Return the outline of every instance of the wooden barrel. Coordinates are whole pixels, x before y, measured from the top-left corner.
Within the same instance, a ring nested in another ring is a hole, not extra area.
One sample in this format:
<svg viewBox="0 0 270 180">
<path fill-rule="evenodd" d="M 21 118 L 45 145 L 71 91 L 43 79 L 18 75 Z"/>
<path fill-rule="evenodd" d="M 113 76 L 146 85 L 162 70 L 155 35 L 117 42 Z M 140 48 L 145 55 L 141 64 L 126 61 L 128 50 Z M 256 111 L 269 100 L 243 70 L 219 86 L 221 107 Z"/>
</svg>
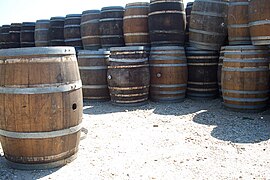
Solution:
<svg viewBox="0 0 270 180">
<path fill-rule="evenodd" d="M 189 31 L 190 17 L 192 9 L 193 3 L 194 2 L 188 2 L 185 10 L 186 14 L 186 24 L 185 39 L 185 43 L 186 45 L 189 41 Z"/>
<path fill-rule="evenodd" d="M 203 50 L 192 47 L 186 47 L 186 55 L 188 67 L 188 75 L 187 92 L 187 96 L 193 99 L 212 99 L 217 97 L 218 93 L 217 71 L 218 67 L 218 62 L 219 56 L 218 51 Z"/>
<path fill-rule="evenodd" d="M 222 89 L 224 104 L 227 108 L 238 111 L 257 111 L 264 110 L 267 105 L 269 97 L 269 55 L 268 48 L 264 46 L 226 46 L 224 56 L 221 81 L 222 85 Z"/>
<path fill-rule="evenodd" d="M 149 49 L 143 46 L 132 46 L 130 47 L 120 47 L 110 48 L 111 53 L 108 64 L 108 68 L 107 77 L 109 90 L 110 92 L 111 100 L 113 104 L 122 105 L 126 106 L 127 105 L 133 106 L 145 104 L 148 99 L 150 78 L 149 69 L 148 59 L 148 55 Z"/>
<path fill-rule="evenodd" d="M 65 18 L 63 17 L 51 17 L 50 21 L 49 32 L 49 40 L 50 46 L 63 46 L 65 45 L 64 36 L 64 24 Z"/>
<path fill-rule="evenodd" d="M 80 50 L 78 53 L 78 63 L 81 77 L 83 85 L 82 92 L 83 90 L 83 98 L 86 100 L 93 100 L 100 101 L 109 100 L 110 98 L 107 81 L 107 64 L 106 64 L 110 54 L 110 53 L 111 52 L 102 50 L 96 51 L 84 50 Z"/>
<path fill-rule="evenodd" d="M 50 20 L 38 20 L 36 21 L 35 32 L 35 45 L 36 47 L 49 46 L 49 34 Z"/>
<path fill-rule="evenodd" d="M 184 7 L 183 2 L 182 0 L 150 0 L 149 17 L 149 29 L 151 45 L 153 46 L 170 45 L 183 45 L 185 40 L 185 30 L 186 26 L 185 11 Z"/>
<path fill-rule="evenodd" d="M 20 41 L 21 47 L 34 47 L 35 45 L 35 38 L 34 40 L 35 32 L 35 23 L 33 22 L 23 22 L 21 28 L 20 37 Z"/>
<path fill-rule="evenodd" d="M 66 15 L 64 27 L 64 33 L 65 45 L 70 46 L 76 47 L 74 48 L 76 49 L 82 49 L 81 33 L 80 29 L 81 19 L 81 14 L 68 14 L 70 15 Z"/>
<path fill-rule="evenodd" d="M 230 0 L 230 1 L 228 9 L 228 36 L 229 44 L 232 45 L 250 45 L 251 43 L 250 35 L 248 25 L 249 22 L 248 17 L 248 6 L 249 4 L 248 0 Z"/>
<path fill-rule="evenodd" d="M 250 1 L 249 2 L 249 27 L 252 43 L 254 45 L 270 45 L 270 30 L 269 32 L 270 26 L 270 4 L 268 0 L 252 0 Z"/>
<path fill-rule="evenodd" d="M 2 26 L 0 26 L 0 49 L 2 49 L 2 35 L 1 34 L 2 30 Z"/>
<path fill-rule="evenodd" d="M 100 29 L 101 46 L 104 48 L 117 47 L 124 46 L 123 29 L 123 17 L 124 11 L 123 7 L 117 6 L 112 6 L 110 7 L 103 7 L 101 10 Z"/>
<path fill-rule="evenodd" d="M 10 25 L 3 25 L 1 29 L 0 35 L 1 37 L 1 45 L 2 49 L 6 49 L 10 48 L 11 44 L 10 46 L 10 35 L 9 33 L 10 29 Z"/>
<path fill-rule="evenodd" d="M 10 28 L 9 35 L 10 33 L 10 47 L 13 48 L 20 48 L 20 37 L 21 25 L 23 24 L 19 23 L 11 23 Z"/>
<path fill-rule="evenodd" d="M 222 97 L 222 91 L 221 82 L 221 78 L 223 63 L 224 56 L 225 50 L 225 46 L 222 46 L 220 50 L 220 52 L 218 64 L 217 77 L 218 81 L 219 93 L 220 97 Z"/>
<path fill-rule="evenodd" d="M 196 47 L 201 49 L 216 50 L 218 51 L 222 45 L 223 45 L 227 35 L 227 15 L 228 5 L 227 0 L 195 0 L 193 5 L 190 19 L 189 34 L 189 42 L 191 46 Z"/>
<path fill-rule="evenodd" d="M 28 48 L 0 50 L 0 72 L 1 76 L 0 85 L 1 85 L 0 92 L 0 139 L 5 157 L 13 168 L 24 169 L 44 169 L 56 167 L 64 165 L 75 158 L 78 150 L 82 117 L 82 100 L 81 81 L 74 48 L 64 47 L 34 47 Z"/>
<path fill-rule="evenodd" d="M 80 24 L 81 32 L 81 36 L 82 42 L 84 49 L 89 50 L 96 50 L 100 48 L 101 47 L 100 38 L 99 26 L 100 14 L 100 10 L 86 10 L 88 11 L 83 11 L 81 19 L 81 26 Z"/>
<path fill-rule="evenodd" d="M 149 46 L 150 44 L 148 29 L 148 21 L 149 3 L 145 2 L 139 2 L 135 3 L 130 3 L 126 5 L 124 14 L 123 23 L 123 28 L 125 44 L 127 46 Z"/>
<path fill-rule="evenodd" d="M 178 102 L 184 100 L 187 86 L 187 65 L 184 47 L 178 46 L 159 46 L 155 47 L 151 47 L 150 57 L 149 57 L 151 81 L 150 86 L 150 92 L 151 100 L 155 101 L 166 102 Z"/>
</svg>

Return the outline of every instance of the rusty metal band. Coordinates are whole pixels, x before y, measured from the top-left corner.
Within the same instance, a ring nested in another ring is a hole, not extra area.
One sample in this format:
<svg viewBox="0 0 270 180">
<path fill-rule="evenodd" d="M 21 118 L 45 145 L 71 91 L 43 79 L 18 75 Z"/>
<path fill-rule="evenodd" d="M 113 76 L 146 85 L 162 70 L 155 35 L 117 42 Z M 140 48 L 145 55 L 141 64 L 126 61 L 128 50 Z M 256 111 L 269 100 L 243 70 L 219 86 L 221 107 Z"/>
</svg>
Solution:
<svg viewBox="0 0 270 180">
<path fill-rule="evenodd" d="M 186 57 L 180 56 L 181 57 L 177 56 L 179 57 L 169 56 L 162 56 L 162 54 L 150 54 L 149 62 L 151 63 L 155 61 L 180 61 L 180 62 L 182 61 L 186 63 Z"/>
<path fill-rule="evenodd" d="M 146 93 L 142 93 L 132 94 L 115 94 L 111 93 L 113 96 L 118 97 L 137 97 L 144 96 L 149 94 L 147 91 Z"/>
<path fill-rule="evenodd" d="M 249 24 L 232 24 L 228 25 L 228 28 L 248 28 L 249 26 Z"/>
<path fill-rule="evenodd" d="M 261 21 L 257 21 L 249 22 L 249 26 L 253 26 L 262 25 L 269 25 L 270 24 L 270 20 L 259 20 Z"/>
<path fill-rule="evenodd" d="M 106 66 L 79 66 L 79 70 L 105 70 L 109 68 Z"/>
<path fill-rule="evenodd" d="M 81 15 L 77 16 L 70 17 L 72 16 L 66 17 L 65 16 L 65 20 L 75 20 L 73 19 L 77 20 L 75 19 L 80 20 L 81 19 Z"/>
<path fill-rule="evenodd" d="M 225 58 L 224 57 L 223 62 L 231 62 L 240 63 L 238 62 L 245 63 L 269 63 L 269 60 L 266 58 L 254 58 L 248 59 L 232 58 Z"/>
<path fill-rule="evenodd" d="M 254 95 L 263 94 L 268 94 L 270 91 L 270 90 L 266 90 L 260 91 L 259 90 L 253 91 L 248 91 L 236 90 L 232 90 L 222 89 L 223 92 L 226 93 L 242 94 Z"/>
<path fill-rule="evenodd" d="M 189 28 L 189 32 L 198 33 L 207 35 L 216 36 L 224 36 L 224 33 L 220 33 L 207 31 L 202 30 L 190 29 Z"/>
<path fill-rule="evenodd" d="M 144 86 L 130 87 L 113 87 L 109 86 L 108 88 L 112 90 L 121 90 L 126 91 L 133 90 L 137 90 L 149 88 L 149 86 Z"/>
<path fill-rule="evenodd" d="M 108 88 L 108 85 L 83 85 L 82 88 L 87 89 L 101 89 Z"/>
<path fill-rule="evenodd" d="M 218 83 L 216 82 L 196 82 L 188 81 L 188 84 L 201 85 L 215 85 Z"/>
<path fill-rule="evenodd" d="M 263 67 L 259 68 L 254 67 L 238 68 L 223 67 L 222 70 L 223 71 L 228 71 L 243 72 L 258 72 L 269 71 L 269 67 L 267 66 L 266 65 L 263 69 Z"/>
<path fill-rule="evenodd" d="M 86 24 L 90 24 L 88 23 L 93 24 L 99 23 L 99 20 L 101 19 L 94 19 L 86 21 L 85 21 L 80 24 L 81 26 Z"/>
<path fill-rule="evenodd" d="M 124 18 L 124 20 L 127 19 L 131 19 L 144 18 L 148 18 L 148 15 L 135 15 L 131 16 L 124 16 L 123 20 Z"/>
<path fill-rule="evenodd" d="M 98 20 L 101 22 L 112 21 L 121 21 L 124 19 L 122 18 L 104 18 L 106 19 L 102 19 Z"/>
<path fill-rule="evenodd" d="M 266 101 L 270 98 L 269 97 L 261 98 L 239 98 L 229 97 L 223 94 L 223 99 L 226 100 L 230 101 L 243 102 L 261 102 Z M 225 92 L 223 91 L 222 91 L 223 93 Z"/>
<path fill-rule="evenodd" d="M 187 65 L 192 66 L 216 66 L 219 64 L 217 63 L 187 63 Z"/>
<path fill-rule="evenodd" d="M 76 81 L 71 83 L 64 83 L 46 84 L 41 84 L 31 85 L 31 87 L 27 87 L 30 85 L 9 85 L 4 87 L 0 87 L 0 94 L 39 94 L 54 93 L 58 93 L 71 91 L 79 89 L 82 87 L 82 83 L 81 80 Z"/>
<path fill-rule="evenodd" d="M 195 15 L 211 16 L 218 17 L 222 17 L 222 18 L 226 17 L 225 13 L 224 15 L 219 13 L 212 12 L 200 11 L 192 11 L 192 15 L 196 14 Z"/>
<path fill-rule="evenodd" d="M 54 138 L 64 136 L 76 133 L 81 130 L 82 127 L 80 123 L 79 125 L 65 129 L 61 130 L 46 132 L 18 132 L 8 131 L 0 129 L 0 135 L 3 136 L 10 138 L 21 139 L 37 139 Z"/>
</svg>

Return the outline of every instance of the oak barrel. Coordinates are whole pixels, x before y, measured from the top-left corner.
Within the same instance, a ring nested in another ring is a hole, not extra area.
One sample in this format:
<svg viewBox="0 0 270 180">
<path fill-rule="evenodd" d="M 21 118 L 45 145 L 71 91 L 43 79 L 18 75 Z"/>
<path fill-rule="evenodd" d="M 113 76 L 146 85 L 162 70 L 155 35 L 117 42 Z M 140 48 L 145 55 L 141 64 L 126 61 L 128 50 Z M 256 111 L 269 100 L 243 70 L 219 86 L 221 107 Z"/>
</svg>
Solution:
<svg viewBox="0 0 270 180">
<path fill-rule="evenodd" d="M 149 66 L 148 59 L 149 49 L 143 46 L 132 46 L 128 47 L 118 47 L 110 48 L 111 53 L 108 64 L 108 68 L 107 77 L 109 90 L 110 92 L 111 100 L 113 104 L 122 105 L 127 106 L 125 105 L 133 106 L 145 104 L 147 102 L 149 93 L 149 85 L 150 81 Z"/>
<path fill-rule="evenodd" d="M 228 36 L 229 44 L 232 45 L 250 45 L 251 43 L 250 35 L 249 31 L 248 22 L 249 24 L 248 15 L 248 9 L 249 1 L 247 0 L 230 0 L 228 10 Z"/>
<path fill-rule="evenodd" d="M 227 16 L 228 4 L 227 0 L 195 0 L 193 4 L 192 9 L 190 20 L 189 31 L 189 42 L 191 46 L 202 49 L 213 50 L 219 50 L 222 45 L 223 45 L 227 35 Z"/>
<path fill-rule="evenodd" d="M 83 98 L 86 100 L 91 100 L 100 101 L 109 100 L 110 98 L 107 81 L 107 61 L 109 57 L 110 53 L 109 51 L 99 50 L 100 51 L 80 50 L 78 53 L 78 63 L 81 77 L 83 85 L 82 89 L 83 93 Z"/>
<path fill-rule="evenodd" d="M 148 29 L 148 21 L 149 3 L 145 2 L 137 2 L 133 3 L 128 3 L 125 8 L 124 16 L 123 21 L 123 28 L 125 44 L 127 46 L 149 46 L 150 44 Z"/>
<path fill-rule="evenodd" d="M 193 99 L 212 99 L 217 97 L 218 93 L 217 70 L 218 66 L 219 52 L 217 51 L 203 50 L 192 47 L 188 46 L 190 47 L 186 47 L 186 55 L 188 67 L 188 75 L 187 92 L 187 96 Z"/>
<path fill-rule="evenodd" d="M 65 45 L 64 38 L 64 25 L 65 17 L 52 17 L 50 18 L 49 35 L 50 46 L 63 46 Z"/>
<path fill-rule="evenodd" d="M 183 101 L 185 97 L 187 85 L 187 64 L 184 47 L 180 46 L 158 46 L 156 47 L 151 47 L 150 55 L 149 59 L 151 80 L 150 87 L 150 92 L 151 100 L 155 101 L 166 102 L 176 102 Z"/>
<path fill-rule="evenodd" d="M 35 23 L 33 22 L 23 22 L 21 28 L 20 37 L 20 41 L 21 47 L 34 47 L 35 45 L 35 41 L 34 37 L 35 31 Z"/>
<path fill-rule="evenodd" d="M 76 47 L 74 48 L 76 49 L 82 49 L 81 33 L 80 29 L 81 19 L 81 14 L 68 14 L 70 15 L 66 15 L 64 26 L 64 33 L 65 45 L 70 46 Z"/>
<path fill-rule="evenodd" d="M 83 11 L 81 19 L 81 25 L 80 23 L 81 31 L 81 37 L 83 46 L 85 50 L 97 50 L 101 47 L 100 38 L 99 26 L 100 14 L 100 10 L 86 10 L 88 11 Z"/>
<path fill-rule="evenodd" d="M 120 6 L 112 6 L 108 7 L 103 7 L 101 10 L 100 29 L 101 46 L 104 48 L 117 47 L 124 46 L 123 27 L 123 22 L 124 8 Z"/>
<path fill-rule="evenodd" d="M 80 137 L 80 133 L 82 117 L 82 100 L 81 81 L 74 48 L 68 47 L 34 47 L 27 48 L 0 50 L 0 72 L 1 76 L 0 85 L 0 139 L 5 157 L 11 167 L 21 169 L 44 169 L 62 166 L 76 158 Z"/>
<path fill-rule="evenodd" d="M 1 29 L 0 35 L 1 37 L 1 45 L 2 49 L 6 49 L 10 48 L 11 44 L 10 46 L 10 35 L 9 33 L 10 29 L 10 25 L 3 25 Z"/>
<path fill-rule="evenodd" d="M 222 91 L 221 82 L 221 78 L 223 63 L 224 56 L 225 50 L 225 46 L 222 46 L 220 50 L 219 57 L 218 65 L 217 76 L 218 81 L 219 93 L 220 97 L 222 97 Z"/>
<path fill-rule="evenodd" d="M 13 48 L 20 48 L 20 37 L 21 25 L 23 24 L 19 23 L 11 23 L 10 28 L 9 35 L 10 33 L 10 47 Z"/>
<path fill-rule="evenodd" d="M 189 41 L 189 31 L 190 17 L 192 9 L 193 3 L 194 2 L 188 2 L 186 6 L 185 13 L 186 11 L 186 24 L 185 39 L 185 43 L 186 45 Z"/>
<path fill-rule="evenodd" d="M 2 26 L 0 26 L 0 49 L 2 49 L 2 35 L 1 34 L 2 30 Z"/>
<path fill-rule="evenodd" d="M 185 40 L 185 30 L 186 26 L 185 11 L 184 7 L 183 2 L 182 0 L 151 0 L 150 5 L 148 17 L 149 29 L 151 45 L 153 46 L 168 45 L 183 45 Z"/>
<path fill-rule="evenodd" d="M 249 27 L 252 43 L 254 45 L 270 45 L 270 2 L 267 0 L 250 0 L 249 3 Z"/>
<path fill-rule="evenodd" d="M 50 20 L 49 20 L 43 19 L 45 20 L 38 20 L 36 21 L 35 32 L 35 46 L 38 47 L 49 46 L 49 34 Z"/>
<path fill-rule="evenodd" d="M 264 46 L 226 46 L 224 56 L 222 72 L 222 78 L 221 78 L 223 98 L 225 107 L 237 111 L 258 111 L 263 110 L 266 108 L 269 97 L 269 55 L 268 48 Z"/>
</svg>

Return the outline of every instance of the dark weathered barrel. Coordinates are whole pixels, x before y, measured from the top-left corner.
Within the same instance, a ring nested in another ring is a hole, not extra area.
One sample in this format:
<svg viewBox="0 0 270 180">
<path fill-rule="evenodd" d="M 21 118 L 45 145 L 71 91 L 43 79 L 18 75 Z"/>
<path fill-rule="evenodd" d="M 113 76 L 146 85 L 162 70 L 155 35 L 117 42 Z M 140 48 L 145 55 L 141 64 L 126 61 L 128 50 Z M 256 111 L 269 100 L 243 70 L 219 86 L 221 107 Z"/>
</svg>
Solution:
<svg viewBox="0 0 270 180">
<path fill-rule="evenodd" d="M 100 101 L 109 100 L 110 98 L 107 81 L 107 61 L 109 57 L 110 53 L 109 51 L 99 50 L 100 51 L 80 50 L 78 53 L 78 63 L 83 86 L 82 91 L 83 89 L 83 98 L 87 100 L 91 100 Z"/>
<path fill-rule="evenodd" d="M 38 20 L 36 21 L 35 32 L 35 45 L 36 47 L 49 46 L 49 34 L 50 20 Z"/>
<path fill-rule="evenodd" d="M 220 52 L 218 64 L 217 76 L 218 82 L 219 92 L 221 98 L 222 96 L 222 91 L 221 82 L 221 78 L 223 63 L 224 56 L 225 50 L 225 46 L 222 46 L 220 50 Z"/>
<path fill-rule="evenodd" d="M 123 27 L 125 44 L 127 46 L 149 46 L 150 44 L 149 38 L 148 21 L 149 3 L 145 2 L 138 2 L 134 3 L 130 3 L 126 5 L 125 10 L 123 23 Z"/>
<path fill-rule="evenodd" d="M 35 45 L 35 38 L 34 40 L 35 32 L 35 23 L 33 22 L 23 22 L 21 28 L 20 37 L 20 41 L 21 47 L 34 47 Z"/>
<path fill-rule="evenodd" d="M 11 44 L 10 46 L 10 35 L 9 33 L 10 29 L 10 25 L 3 25 L 1 29 L 0 35 L 1 37 L 1 45 L 2 49 L 6 49 L 10 48 Z"/>
<path fill-rule="evenodd" d="M 227 35 L 227 15 L 228 5 L 227 0 L 195 0 L 193 5 L 190 19 L 189 34 L 189 42 L 191 46 L 196 47 L 202 49 L 215 50 L 219 50 L 222 45 L 223 45 Z"/>
<path fill-rule="evenodd" d="M 186 55 L 188 67 L 188 75 L 187 92 L 187 96 L 194 99 L 209 99 L 216 98 L 218 94 L 217 70 L 218 66 L 219 52 L 217 51 L 203 50 L 192 47 L 186 47 Z"/>
<path fill-rule="evenodd" d="M 194 2 L 188 2 L 185 10 L 186 14 L 186 25 L 185 40 L 186 45 L 189 41 L 189 31 L 190 17 L 192 9 L 193 3 Z"/>
<path fill-rule="evenodd" d="M 269 56 L 268 47 L 262 46 L 226 46 L 224 56 L 222 72 L 222 89 L 224 104 L 227 108 L 238 111 L 257 111 L 264 110 L 267 105 L 269 97 Z"/>
<path fill-rule="evenodd" d="M 49 40 L 50 46 L 63 46 L 65 45 L 64 38 L 64 24 L 65 18 L 63 17 L 53 17 L 50 19 L 49 34 Z"/>
<path fill-rule="evenodd" d="M 124 8 L 119 6 L 113 6 L 109 7 L 103 7 L 101 10 L 100 29 L 101 46 L 104 48 L 125 46 L 124 45 L 123 28 L 123 20 Z"/>
<path fill-rule="evenodd" d="M 270 45 L 270 2 L 267 0 L 253 0 L 249 1 L 249 27 L 252 43 L 254 45 Z"/>
<path fill-rule="evenodd" d="M 149 49 L 145 47 L 141 46 L 133 46 L 129 47 L 120 47 L 110 48 L 111 54 L 109 60 L 108 72 L 107 73 L 108 84 L 110 92 L 111 100 L 114 104 L 123 105 L 138 105 L 145 104 L 148 99 L 150 78 L 149 69 L 148 59 L 148 55 Z"/>
<path fill-rule="evenodd" d="M 187 65 L 184 47 L 178 46 L 158 46 L 153 48 L 152 46 L 149 59 L 151 80 L 150 87 L 150 95 L 152 100 L 157 101 L 170 102 L 174 102 L 183 101 L 185 97 L 187 85 Z"/>
<path fill-rule="evenodd" d="M 81 33 L 80 29 L 81 19 L 81 14 L 68 14 L 70 15 L 66 15 L 64 27 L 64 31 L 65 45 L 70 46 L 72 46 L 76 48 L 77 49 L 82 49 Z"/>
<path fill-rule="evenodd" d="M 21 25 L 23 24 L 19 23 L 11 23 L 9 34 L 10 34 L 10 47 L 13 48 L 20 48 L 20 37 Z"/>
<path fill-rule="evenodd" d="M 248 22 L 249 24 L 248 15 L 248 9 L 249 1 L 247 0 L 230 0 L 228 10 L 228 36 L 229 44 L 232 45 L 247 45 L 251 44 L 250 33 L 249 34 Z"/>
<path fill-rule="evenodd" d="M 80 137 L 80 133 L 82 117 L 82 100 L 81 81 L 74 48 L 44 47 L 33 47 L 29 48 L 0 50 L 0 73 L 3 77 L 0 81 L 0 97 L 1 101 L 0 106 L 0 139 L 5 157 L 13 168 L 24 169 L 46 169 L 64 165 L 76 158 Z"/>
<path fill-rule="evenodd" d="M 82 13 L 81 22 L 81 26 L 80 24 L 81 30 L 81 37 L 84 49 L 89 50 L 96 50 L 100 48 L 101 47 L 100 38 L 99 26 L 100 14 L 100 10 L 87 10 Z"/>
<path fill-rule="evenodd" d="M 150 2 L 149 15 L 148 13 L 149 19 L 149 29 L 151 45 L 153 46 L 168 45 L 183 45 L 185 40 L 185 30 L 186 26 L 185 11 L 184 7 L 183 2 L 182 0 L 151 0 Z"/>
<path fill-rule="evenodd" d="M 0 49 L 2 49 L 2 35 L 1 34 L 2 30 L 2 26 L 0 26 Z"/>
</svg>

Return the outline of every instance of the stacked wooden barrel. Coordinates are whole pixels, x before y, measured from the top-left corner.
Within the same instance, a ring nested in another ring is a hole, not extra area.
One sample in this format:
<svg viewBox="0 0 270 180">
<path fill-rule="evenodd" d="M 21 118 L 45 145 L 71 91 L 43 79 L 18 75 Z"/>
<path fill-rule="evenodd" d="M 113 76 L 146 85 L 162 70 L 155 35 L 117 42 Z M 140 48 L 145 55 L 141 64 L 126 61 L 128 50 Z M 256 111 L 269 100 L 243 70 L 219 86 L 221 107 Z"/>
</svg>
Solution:
<svg viewBox="0 0 270 180">
<path fill-rule="evenodd" d="M 21 28 L 20 35 L 20 39 L 21 47 L 34 47 L 35 45 L 35 23 L 33 22 L 23 22 Z"/>
<path fill-rule="evenodd" d="M 10 34 L 10 48 L 20 48 L 20 37 L 21 25 L 23 24 L 19 23 L 11 23 L 9 34 Z"/>
<path fill-rule="evenodd" d="M 49 42 L 50 46 L 63 46 L 65 45 L 64 36 L 64 26 L 65 18 L 63 17 L 52 17 L 50 18 L 49 35 Z"/>
<path fill-rule="evenodd" d="M 10 29 L 10 25 L 3 25 L 1 29 L 0 35 L 1 37 L 1 48 L 4 49 L 10 48 L 10 35 L 9 33 Z"/>
<path fill-rule="evenodd" d="M 38 20 L 36 21 L 35 32 L 35 45 L 36 47 L 49 46 L 49 34 L 50 20 Z"/>
<path fill-rule="evenodd" d="M 185 42 L 187 42 L 188 44 L 189 40 L 189 31 L 190 17 L 192 9 L 193 3 L 194 2 L 188 2 L 185 10 L 186 14 L 186 25 L 185 38 Z"/>
<path fill-rule="evenodd" d="M 220 52 L 218 63 L 217 77 L 219 90 L 220 97 L 222 97 L 222 91 L 221 78 L 223 63 L 224 56 L 225 50 L 225 46 L 222 46 Z"/>
</svg>

